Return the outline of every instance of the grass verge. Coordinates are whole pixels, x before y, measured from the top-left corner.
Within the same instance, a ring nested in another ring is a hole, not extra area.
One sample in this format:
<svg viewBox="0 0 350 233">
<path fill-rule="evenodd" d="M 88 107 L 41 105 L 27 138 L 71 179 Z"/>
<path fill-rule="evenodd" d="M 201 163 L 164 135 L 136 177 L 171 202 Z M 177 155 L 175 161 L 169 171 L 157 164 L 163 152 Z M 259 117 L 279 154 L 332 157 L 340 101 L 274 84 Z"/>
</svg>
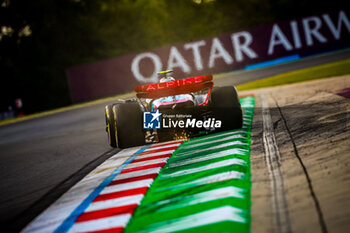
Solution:
<svg viewBox="0 0 350 233">
<path fill-rule="evenodd" d="M 262 79 L 239 85 L 236 87 L 240 91 L 268 87 L 281 85 L 294 83 L 308 81 L 312 80 L 325 78 L 347 74 L 350 74 L 350 59 L 349 59 L 339 61 L 303 69 L 276 75 L 268 78 Z"/>
</svg>

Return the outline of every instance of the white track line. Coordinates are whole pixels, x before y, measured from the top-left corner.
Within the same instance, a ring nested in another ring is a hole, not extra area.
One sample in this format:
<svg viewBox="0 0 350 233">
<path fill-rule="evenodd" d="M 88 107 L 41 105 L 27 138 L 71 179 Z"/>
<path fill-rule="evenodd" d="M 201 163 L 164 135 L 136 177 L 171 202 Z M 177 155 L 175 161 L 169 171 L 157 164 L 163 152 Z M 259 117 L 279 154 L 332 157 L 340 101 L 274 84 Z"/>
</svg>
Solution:
<svg viewBox="0 0 350 233">
<path fill-rule="evenodd" d="M 165 146 L 156 144 L 155 145 L 148 148 L 147 151 L 149 151 L 161 149 L 167 148 L 176 147 L 182 144 L 182 142 L 174 142 L 174 143 L 167 145 L 163 145 Z M 169 143 L 164 143 L 167 144 Z"/>
<path fill-rule="evenodd" d="M 237 134 L 238 135 L 234 135 L 218 139 L 214 140 L 207 141 L 199 143 L 197 143 L 193 145 L 186 146 L 186 149 L 200 147 L 204 145 L 218 143 L 224 141 L 226 141 L 234 139 L 246 139 L 247 137 Z"/>
<path fill-rule="evenodd" d="M 131 182 L 120 184 L 114 185 L 110 185 L 104 188 L 101 194 L 105 194 L 110 193 L 121 191 L 128 190 L 132 188 L 133 189 L 137 188 L 148 187 L 152 184 L 153 180 L 154 179 L 146 179 L 144 180 L 143 180 Z"/>
<path fill-rule="evenodd" d="M 124 168 L 126 169 L 138 167 L 143 166 L 151 165 L 159 163 L 166 163 L 168 159 L 169 158 L 159 158 L 161 159 L 156 159 L 150 160 L 139 162 L 134 162 L 129 164 Z"/>
<path fill-rule="evenodd" d="M 90 212 L 92 211 L 103 210 L 103 209 L 119 207 L 134 204 L 139 204 L 144 196 L 145 195 L 140 194 L 138 195 L 134 195 L 123 197 L 102 201 L 92 202 L 88 208 L 86 209 L 84 213 Z"/>
<path fill-rule="evenodd" d="M 183 156 L 191 154 L 194 154 L 210 150 L 220 149 L 221 148 L 225 148 L 230 146 L 241 145 L 247 145 L 247 143 L 239 141 L 232 141 L 230 142 L 224 143 L 219 145 L 210 147 L 211 148 L 206 148 L 193 151 L 187 151 L 182 153 L 178 153 L 177 156 Z M 185 146 L 184 148 L 186 148 Z"/>
<path fill-rule="evenodd" d="M 117 176 L 116 177 L 114 180 L 122 180 L 127 179 L 132 177 L 136 177 L 146 175 L 152 174 L 159 173 L 161 168 L 159 167 L 155 168 L 154 168 L 143 170 L 132 172 L 120 174 Z"/>
<path fill-rule="evenodd" d="M 264 143 L 266 164 L 267 164 L 270 178 L 271 190 L 271 195 L 274 214 L 274 221 L 277 232 L 283 233 L 292 232 L 291 229 L 287 203 L 284 190 L 284 186 L 283 173 L 280 161 L 280 156 L 275 136 L 272 122 L 268 103 L 265 99 L 264 93 L 260 95 L 262 105 L 263 127 L 263 139 Z"/>
<path fill-rule="evenodd" d="M 236 179 L 242 179 L 246 178 L 245 174 L 241 172 L 233 171 L 228 171 L 230 172 L 225 172 L 209 176 L 197 179 L 193 181 L 190 181 L 186 183 L 183 183 L 176 185 L 170 187 L 158 188 L 159 191 L 161 191 L 178 188 L 185 187 L 187 188 L 193 186 L 197 186 L 214 183 L 227 180 Z"/>
<path fill-rule="evenodd" d="M 244 223 L 246 222 L 246 218 L 241 216 L 247 213 L 244 210 L 230 206 L 225 206 L 223 207 L 217 208 L 195 214 L 188 216 L 175 219 L 171 221 L 163 222 L 156 223 L 149 225 L 149 228 L 144 230 L 138 231 L 138 233 L 149 232 L 155 233 L 174 232 L 188 229 L 201 226 L 208 225 L 214 223 L 225 221 L 239 222 Z"/>
<path fill-rule="evenodd" d="M 147 158 L 158 156 L 162 155 L 171 154 L 176 150 L 166 150 L 168 151 L 164 151 L 155 153 L 145 154 L 140 154 L 138 157 L 137 156 L 133 162 L 135 162 L 142 159 Z"/>
<path fill-rule="evenodd" d="M 223 199 L 228 197 L 232 197 L 236 198 L 243 199 L 248 195 L 246 190 L 241 188 L 230 186 L 229 187 L 225 187 L 207 191 L 187 196 L 182 196 L 169 199 L 161 200 L 154 205 L 159 206 L 158 211 L 166 211 L 184 207 L 187 206 L 196 205 L 200 203 L 203 203 L 215 200 Z"/>
<path fill-rule="evenodd" d="M 163 174 L 162 178 L 172 178 L 174 177 L 186 175 L 200 172 L 222 167 L 236 165 L 242 165 L 246 166 L 247 165 L 246 161 L 236 158 L 232 158 L 234 159 L 229 159 L 213 163 L 207 165 L 194 168 L 186 169 L 187 170 L 182 170 L 166 174 Z"/>
<path fill-rule="evenodd" d="M 121 215 L 110 217 L 93 220 L 84 222 L 75 223 L 69 231 L 69 233 L 78 232 L 87 232 L 105 230 L 116 227 L 125 227 L 131 217 L 131 214 L 124 214 L 122 215 Z M 105 226 L 106 227 L 101 227 L 101 226 Z"/>
<path fill-rule="evenodd" d="M 246 151 L 245 149 L 233 148 L 234 149 L 230 149 L 222 151 L 212 153 L 202 156 L 195 157 L 177 161 L 178 162 L 173 162 L 169 164 L 168 168 L 171 168 L 178 167 L 191 164 L 209 160 L 219 158 L 225 157 L 231 155 L 240 154 L 238 155 L 243 155 L 247 152 Z"/>
<path fill-rule="evenodd" d="M 212 139 L 211 140 L 218 137 L 223 137 L 229 135 L 237 135 L 239 134 L 246 135 L 247 133 L 248 132 L 241 130 L 237 131 L 230 131 L 225 133 L 221 133 L 216 135 L 209 135 L 205 137 L 197 139 L 197 138 L 191 140 L 194 140 L 190 142 L 195 143 L 205 140 L 204 141 L 210 140 L 208 139 Z"/>
</svg>

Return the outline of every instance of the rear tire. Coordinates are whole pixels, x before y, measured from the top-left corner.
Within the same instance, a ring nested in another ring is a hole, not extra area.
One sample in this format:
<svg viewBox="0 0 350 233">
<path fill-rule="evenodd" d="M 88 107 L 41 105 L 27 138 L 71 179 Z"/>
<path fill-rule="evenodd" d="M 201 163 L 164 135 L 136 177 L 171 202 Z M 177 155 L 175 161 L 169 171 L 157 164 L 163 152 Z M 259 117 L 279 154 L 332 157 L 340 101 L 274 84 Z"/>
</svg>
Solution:
<svg viewBox="0 0 350 233">
<path fill-rule="evenodd" d="M 226 86 L 222 87 L 216 87 L 212 90 L 210 98 L 210 106 L 213 110 L 215 118 L 222 121 L 222 125 L 220 130 L 229 130 L 234 129 L 241 128 L 243 122 L 242 111 L 240 103 L 236 89 L 232 86 Z"/>
<path fill-rule="evenodd" d="M 113 106 L 113 113 L 115 117 L 116 139 L 117 147 L 121 148 L 125 148 L 143 145 L 145 144 L 145 136 L 143 132 L 142 123 L 142 112 L 138 103 L 136 102 L 132 102 L 128 103 L 123 103 L 117 104 Z"/>
<path fill-rule="evenodd" d="M 109 145 L 112 147 L 117 147 L 116 141 L 115 130 L 115 123 L 113 109 L 112 111 L 113 106 L 112 105 L 108 105 L 106 106 L 105 107 L 105 111 L 106 127 L 106 131 L 108 135 L 108 137 Z"/>
</svg>

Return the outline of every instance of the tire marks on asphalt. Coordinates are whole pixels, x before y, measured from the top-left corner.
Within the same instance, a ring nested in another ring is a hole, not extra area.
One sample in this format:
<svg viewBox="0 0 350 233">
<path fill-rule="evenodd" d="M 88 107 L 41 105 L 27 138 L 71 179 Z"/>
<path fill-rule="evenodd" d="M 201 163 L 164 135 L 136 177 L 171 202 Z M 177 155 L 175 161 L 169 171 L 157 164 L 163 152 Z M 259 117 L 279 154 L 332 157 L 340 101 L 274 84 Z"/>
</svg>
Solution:
<svg viewBox="0 0 350 233">
<path fill-rule="evenodd" d="M 272 199 L 272 206 L 274 214 L 274 224 L 276 228 L 276 232 L 283 233 L 287 233 L 292 232 L 290 220 L 288 212 L 288 206 L 285 194 L 283 172 L 280 161 L 280 156 L 275 136 L 272 122 L 268 103 L 265 98 L 265 94 L 261 94 L 260 96 L 262 104 L 263 128 L 263 140 L 264 144 L 265 154 L 266 163 L 268 168 L 270 179 Z"/>
<path fill-rule="evenodd" d="M 274 100 L 280 115 L 283 121 L 285 127 L 291 140 L 293 147 L 294 153 L 301 166 L 307 181 L 310 194 L 314 202 L 322 232 L 322 233 L 326 233 L 328 232 L 325 220 L 324 221 L 323 213 L 313 187 L 312 182 L 305 165 L 304 164 L 300 156 L 293 137 L 291 132 L 289 128 L 285 117 L 276 99 L 274 98 L 273 97 Z"/>
</svg>

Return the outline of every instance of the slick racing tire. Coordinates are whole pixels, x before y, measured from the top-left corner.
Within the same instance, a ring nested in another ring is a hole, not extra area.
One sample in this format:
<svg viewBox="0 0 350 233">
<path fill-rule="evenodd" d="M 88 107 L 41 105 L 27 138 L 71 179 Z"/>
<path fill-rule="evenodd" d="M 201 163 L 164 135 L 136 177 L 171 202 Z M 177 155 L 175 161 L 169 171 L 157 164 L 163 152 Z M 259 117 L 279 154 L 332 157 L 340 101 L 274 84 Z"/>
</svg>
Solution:
<svg viewBox="0 0 350 233">
<path fill-rule="evenodd" d="M 243 120 L 242 115 L 242 111 L 236 88 L 232 86 L 225 86 L 223 87 L 214 87 L 211 93 L 210 100 L 210 105 L 212 109 L 215 118 L 222 121 L 222 125 L 219 131 L 226 130 L 241 128 Z"/>
<path fill-rule="evenodd" d="M 145 144 L 145 136 L 142 129 L 142 112 L 138 103 L 136 102 L 130 102 L 128 103 L 120 103 L 113 106 L 113 113 L 115 117 L 115 129 L 116 143 L 117 147 L 121 148 L 125 148 L 143 145 Z"/>
<path fill-rule="evenodd" d="M 116 141 L 115 130 L 115 123 L 113 109 L 112 111 L 113 106 L 112 105 L 108 105 L 106 106 L 105 107 L 105 111 L 106 127 L 106 131 L 108 135 L 108 137 L 109 145 L 112 147 L 117 147 Z"/>
</svg>

